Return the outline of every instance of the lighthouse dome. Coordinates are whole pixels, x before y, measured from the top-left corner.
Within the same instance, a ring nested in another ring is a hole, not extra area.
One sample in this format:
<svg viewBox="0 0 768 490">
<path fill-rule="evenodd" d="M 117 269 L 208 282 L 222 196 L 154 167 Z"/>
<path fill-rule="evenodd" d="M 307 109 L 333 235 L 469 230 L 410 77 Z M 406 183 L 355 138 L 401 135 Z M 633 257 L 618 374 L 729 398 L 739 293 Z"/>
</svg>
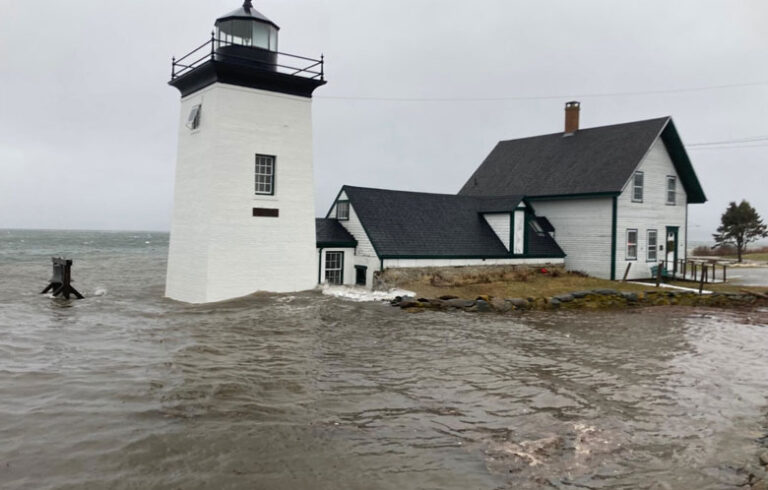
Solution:
<svg viewBox="0 0 768 490">
<path fill-rule="evenodd" d="M 217 39 L 225 43 L 259 48 L 271 51 L 277 51 L 277 43 L 279 26 L 252 7 L 252 0 L 245 0 L 243 6 L 217 19 L 215 23 L 217 34 Z"/>
</svg>

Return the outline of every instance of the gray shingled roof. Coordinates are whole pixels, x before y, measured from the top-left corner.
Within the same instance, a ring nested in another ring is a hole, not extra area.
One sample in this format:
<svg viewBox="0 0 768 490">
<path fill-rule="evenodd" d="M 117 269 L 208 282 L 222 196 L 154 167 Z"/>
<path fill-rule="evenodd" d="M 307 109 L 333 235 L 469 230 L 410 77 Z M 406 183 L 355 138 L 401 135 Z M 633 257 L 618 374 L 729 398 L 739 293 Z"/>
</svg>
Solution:
<svg viewBox="0 0 768 490">
<path fill-rule="evenodd" d="M 584 194 L 619 194 L 657 138 L 661 136 L 667 147 L 691 203 L 706 202 L 705 196 L 671 118 L 662 118 L 580 130 L 571 136 L 558 133 L 500 142 L 465 184 L 459 194 L 484 196 L 520 194 L 530 197 Z"/>
<path fill-rule="evenodd" d="M 345 186 L 343 188 L 374 247 L 378 255 L 383 258 L 402 257 L 424 258 L 431 257 L 457 257 L 470 258 L 509 257 L 509 252 L 481 215 L 485 212 L 512 212 L 522 200 L 522 196 L 511 196 L 490 198 L 398 191 Z M 565 254 L 549 235 L 541 236 L 529 232 L 529 254 L 551 257 L 561 257 Z"/>
<path fill-rule="evenodd" d="M 357 240 L 335 219 L 323 218 L 316 218 L 316 237 L 317 247 L 357 247 Z"/>
</svg>

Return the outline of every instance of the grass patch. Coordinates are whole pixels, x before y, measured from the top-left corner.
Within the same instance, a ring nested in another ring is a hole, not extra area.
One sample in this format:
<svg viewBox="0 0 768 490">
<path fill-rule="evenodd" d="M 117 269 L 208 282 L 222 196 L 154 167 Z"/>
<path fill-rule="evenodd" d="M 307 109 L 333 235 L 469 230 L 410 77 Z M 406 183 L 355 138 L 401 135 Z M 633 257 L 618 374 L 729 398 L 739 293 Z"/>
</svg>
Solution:
<svg viewBox="0 0 768 490">
<path fill-rule="evenodd" d="M 475 298 L 482 295 L 503 298 L 549 297 L 581 290 L 602 289 L 611 289 L 630 292 L 639 292 L 648 290 L 649 286 L 631 284 L 616 282 L 569 273 L 563 273 L 559 276 L 537 273 L 529 274 L 524 280 L 513 278 L 502 279 L 479 283 L 464 283 L 458 282 L 451 284 L 437 282 L 427 275 L 417 278 L 398 281 L 397 286 L 414 292 L 421 297 L 435 298 L 445 295 L 452 295 L 464 298 Z"/>
<path fill-rule="evenodd" d="M 413 291 L 418 297 L 435 298 L 447 295 L 470 299 L 485 295 L 498 298 L 531 298 L 550 297 L 577 291 L 600 289 L 610 289 L 625 292 L 639 292 L 655 290 L 655 283 L 634 284 L 589 277 L 576 272 L 567 272 L 561 266 L 547 267 L 547 273 L 542 273 L 540 268 L 520 266 L 488 266 L 484 267 L 460 267 L 405 269 L 390 269 L 384 272 L 384 280 L 387 287 L 395 287 Z M 749 287 L 732 284 L 705 284 L 704 289 L 709 291 L 738 293 L 744 291 L 763 293 L 768 292 L 768 287 Z M 677 286 L 698 290 L 698 283 L 677 280 L 665 283 Z"/>
<path fill-rule="evenodd" d="M 746 260 L 768 262 L 768 253 L 764 253 L 748 253 L 743 255 L 743 259 Z M 726 258 L 736 260 L 738 259 L 737 255 L 728 255 L 723 257 Z"/>
<path fill-rule="evenodd" d="M 703 290 L 724 293 L 739 293 L 743 291 L 749 291 L 764 294 L 768 291 L 768 287 L 762 286 L 744 286 L 735 284 L 721 283 L 709 284 L 705 282 Z M 679 281 L 671 281 L 667 284 L 699 290 L 699 282 Z"/>
</svg>

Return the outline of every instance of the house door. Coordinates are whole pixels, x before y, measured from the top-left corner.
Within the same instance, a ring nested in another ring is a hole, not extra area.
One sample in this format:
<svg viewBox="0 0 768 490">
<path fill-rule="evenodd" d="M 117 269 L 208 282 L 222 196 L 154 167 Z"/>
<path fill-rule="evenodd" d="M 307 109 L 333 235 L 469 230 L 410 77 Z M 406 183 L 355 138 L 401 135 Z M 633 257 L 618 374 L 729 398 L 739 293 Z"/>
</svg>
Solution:
<svg viewBox="0 0 768 490">
<path fill-rule="evenodd" d="M 665 258 L 667 270 L 672 270 L 675 274 L 677 271 L 678 247 L 678 227 L 667 227 L 666 230 L 667 237 L 666 242 L 666 256 Z"/>
</svg>

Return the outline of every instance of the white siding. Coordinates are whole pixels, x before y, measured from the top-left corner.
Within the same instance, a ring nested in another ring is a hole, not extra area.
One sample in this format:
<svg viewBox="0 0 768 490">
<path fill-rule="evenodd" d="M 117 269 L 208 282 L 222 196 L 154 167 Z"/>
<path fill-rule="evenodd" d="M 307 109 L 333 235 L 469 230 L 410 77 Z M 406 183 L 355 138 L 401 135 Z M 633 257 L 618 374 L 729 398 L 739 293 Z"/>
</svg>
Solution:
<svg viewBox="0 0 768 490">
<path fill-rule="evenodd" d="M 349 211 L 349 219 L 338 222 L 359 242 L 355 253 L 359 256 L 368 257 L 378 257 L 370 240 L 365 232 L 361 222 L 354 209 L 353 205 L 350 202 Z M 328 217 L 336 219 L 336 205 L 335 202 Z M 337 200 L 348 200 L 347 196 L 343 191 Z"/>
<path fill-rule="evenodd" d="M 349 210 L 349 219 L 344 221 L 338 221 L 357 241 L 358 245 L 348 257 L 345 254 L 345 260 L 349 259 L 352 275 L 349 282 L 345 279 L 345 284 L 350 285 L 354 285 L 355 281 L 354 270 L 354 265 L 359 265 L 367 267 L 366 287 L 371 288 L 373 284 L 373 279 L 374 273 L 380 269 L 381 263 L 370 240 L 365 232 L 361 222 L 354 209 L 352 203 L 350 203 Z M 329 218 L 336 218 L 336 204 L 334 203 L 328 215 Z M 346 193 L 342 192 L 339 196 L 338 200 L 348 200 Z"/>
<path fill-rule="evenodd" d="M 317 263 L 315 242 L 311 99 L 217 83 L 182 100 L 173 220 L 171 228 L 166 293 L 171 298 L 192 303 L 214 302 L 250 294 L 257 291 L 290 292 L 315 288 L 317 280 Z M 254 189 L 255 157 L 257 153 L 276 156 L 276 188 L 274 196 L 257 196 Z M 190 131 L 185 126 L 190 107 L 202 102 L 200 130 Z M 252 207 L 279 208 L 279 218 L 252 218 Z"/>
<path fill-rule="evenodd" d="M 384 259 L 384 268 L 403 268 L 426 267 L 446 267 L 496 265 L 536 265 L 563 264 L 565 260 L 558 258 L 549 258 L 545 259 L 533 258 L 524 259 L 518 258 L 511 258 L 507 259 Z"/>
<path fill-rule="evenodd" d="M 354 257 L 355 255 L 353 248 L 325 248 L 321 249 L 318 249 L 320 262 L 319 275 L 319 283 L 325 283 L 326 261 L 326 252 L 344 252 L 343 273 L 343 285 L 354 285 L 355 281 Z"/>
<path fill-rule="evenodd" d="M 483 214 L 486 221 L 502 242 L 508 251 L 510 250 L 510 221 L 511 219 L 510 214 Z"/>
<path fill-rule="evenodd" d="M 371 257 L 356 255 L 354 258 L 354 265 L 359 265 L 367 267 L 366 286 L 369 289 L 371 289 L 373 285 L 373 278 L 375 273 L 380 270 L 381 264 L 380 260 L 376 257 Z M 350 283 L 354 285 L 354 281 Z"/>
<path fill-rule="evenodd" d="M 513 254 L 523 254 L 525 251 L 525 236 L 526 216 L 525 211 L 518 210 L 514 212 L 514 232 L 513 241 L 514 239 L 513 250 Z"/>
<path fill-rule="evenodd" d="M 555 239 L 567 255 L 565 262 L 567 269 L 586 273 L 595 277 L 610 278 L 610 265 L 612 234 L 612 198 L 596 198 L 594 199 L 572 199 L 537 201 L 532 203 L 537 215 L 546 217 L 555 228 Z"/>
<path fill-rule="evenodd" d="M 647 230 L 652 229 L 658 230 L 658 244 L 664 246 L 664 251 L 658 251 L 658 260 L 663 260 L 666 253 L 666 226 L 679 227 L 678 242 L 678 259 L 686 258 L 686 225 L 687 197 L 670 157 L 662 140 L 658 138 L 649 152 L 637 168 L 644 173 L 644 182 L 643 203 L 632 202 L 632 178 L 618 199 L 617 228 L 616 279 L 622 279 L 628 263 L 632 263 L 629 279 L 647 278 L 651 276 L 650 267 L 655 264 L 647 262 Z M 636 261 L 626 261 L 627 243 L 627 229 L 638 229 L 638 256 Z M 677 180 L 676 191 L 676 205 L 667 205 L 667 176 L 675 176 Z"/>
</svg>

